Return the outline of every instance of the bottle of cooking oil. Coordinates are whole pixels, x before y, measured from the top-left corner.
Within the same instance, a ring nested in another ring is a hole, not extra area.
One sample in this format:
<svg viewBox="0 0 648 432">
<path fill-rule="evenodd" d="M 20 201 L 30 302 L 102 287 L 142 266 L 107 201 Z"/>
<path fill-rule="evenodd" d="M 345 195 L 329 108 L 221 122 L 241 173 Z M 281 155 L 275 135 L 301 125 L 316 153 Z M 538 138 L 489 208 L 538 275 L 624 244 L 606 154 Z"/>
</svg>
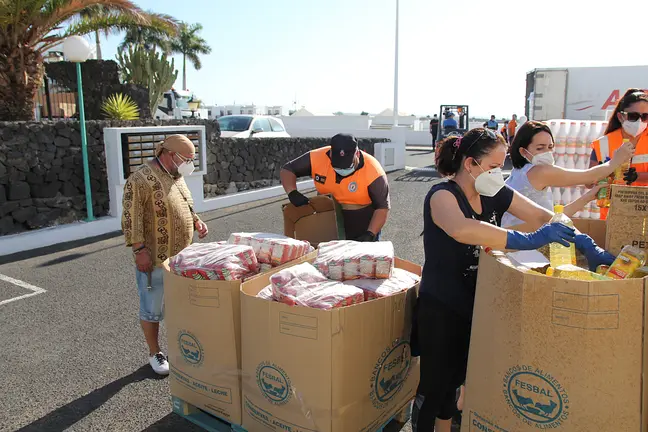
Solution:
<svg viewBox="0 0 648 432">
<path fill-rule="evenodd" d="M 629 161 L 622 163 L 620 166 L 615 169 L 614 174 L 614 179 L 613 183 L 616 184 L 625 184 L 624 178 L 624 174 L 630 167 L 630 161 Z M 628 139 L 623 139 L 623 145 L 631 141 Z"/>
<path fill-rule="evenodd" d="M 600 208 L 608 208 L 610 205 L 610 187 L 608 183 L 608 178 L 604 178 L 606 179 L 602 179 L 597 183 L 604 185 L 598 192 L 597 195 L 596 205 Z"/>
<path fill-rule="evenodd" d="M 551 267 L 556 268 L 561 265 L 569 264 L 572 265 L 576 265 L 576 260 L 575 245 L 572 243 L 566 247 L 559 243 L 550 243 L 550 259 Z M 561 223 L 574 229 L 573 221 L 563 213 L 564 209 L 563 205 L 554 205 L 554 215 L 549 223 Z"/>
</svg>

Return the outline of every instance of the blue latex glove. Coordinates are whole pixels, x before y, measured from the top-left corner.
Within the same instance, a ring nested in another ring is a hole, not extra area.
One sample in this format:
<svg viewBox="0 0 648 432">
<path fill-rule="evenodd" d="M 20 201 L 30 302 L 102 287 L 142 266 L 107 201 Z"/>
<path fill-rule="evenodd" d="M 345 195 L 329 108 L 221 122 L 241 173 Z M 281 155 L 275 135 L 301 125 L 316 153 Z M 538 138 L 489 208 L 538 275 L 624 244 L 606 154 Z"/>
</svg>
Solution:
<svg viewBox="0 0 648 432">
<path fill-rule="evenodd" d="M 591 271 L 595 271 L 600 264 L 611 265 L 615 258 L 613 255 L 596 245 L 592 238 L 585 234 L 580 233 L 576 235 L 574 243 L 577 249 L 587 258 L 589 267 Z"/>
<path fill-rule="evenodd" d="M 575 240 L 575 229 L 560 223 L 551 223 L 543 226 L 533 233 L 525 233 L 509 230 L 507 236 L 507 241 L 506 248 L 516 250 L 533 250 L 554 242 L 559 243 L 565 246 L 569 246 L 569 242 L 573 243 Z"/>
</svg>

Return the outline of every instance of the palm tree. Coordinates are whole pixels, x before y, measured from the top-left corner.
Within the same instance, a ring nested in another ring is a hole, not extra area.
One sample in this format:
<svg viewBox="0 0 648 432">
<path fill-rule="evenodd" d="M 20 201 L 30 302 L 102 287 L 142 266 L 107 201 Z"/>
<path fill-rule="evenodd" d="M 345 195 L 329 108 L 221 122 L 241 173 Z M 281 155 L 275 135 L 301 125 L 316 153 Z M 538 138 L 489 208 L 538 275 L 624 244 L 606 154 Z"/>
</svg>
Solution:
<svg viewBox="0 0 648 432">
<path fill-rule="evenodd" d="M 176 20 L 166 15 L 146 13 L 129 0 L 0 0 L 0 120 L 28 120 L 33 118 L 34 99 L 43 79 L 43 54 L 53 47 L 60 45 L 65 38 L 74 35 L 83 35 L 99 30 L 126 30 L 135 26 L 162 28 L 176 28 Z M 80 16 L 82 12 L 97 6 L 103 6 L 104 12 L 91 16 Z"/>
<path fill-rule="evenodd" d="M 108 12 L 104 6 L 97 6 L 85 9 L 78 15 L 83 19 L 92 18 L 103 14 Z M 94 32 L 95 42 L 95 46 L 96 56 L 98 60 L 102 60 L 102 55 L 100 37 L 100 32 L 97 28 Z M 109 31 L 103 31 L 105 35 L 109 34 Z"/>
<path fill-rule="evenodd" d="M 186 58 L 190 60 L 196 70 L 201 69 L 202 65 L 198 54 L 207 54 L 211 53 L 211 48 L 205 40 L 197 34 L 204 28 L 201 24 L 197 23 L 189 25 L 186 23 L 180 23 L 178 30 L 177 36 L 170 41 L 170 48 L 172 53 L 181 53 L 183 56 L 183 90 L 187 90 L 186 79 Z"/>
<path fill-rule="evenodd" d="M 176 36 L 176 31 L 167 31 L 167 29 L 161 29 L 142 27 L 134 27 L 127 30 L 123 39 L 118 48 L 121 51 L 127 50 L 130 47 L 136 47 L 139 45 L 143 46 L 146 50 L 152 50 L 156 48 L 160 48 L 162 52 L 169 54 L 170 52 L 170 38 Z"/>
</svg>

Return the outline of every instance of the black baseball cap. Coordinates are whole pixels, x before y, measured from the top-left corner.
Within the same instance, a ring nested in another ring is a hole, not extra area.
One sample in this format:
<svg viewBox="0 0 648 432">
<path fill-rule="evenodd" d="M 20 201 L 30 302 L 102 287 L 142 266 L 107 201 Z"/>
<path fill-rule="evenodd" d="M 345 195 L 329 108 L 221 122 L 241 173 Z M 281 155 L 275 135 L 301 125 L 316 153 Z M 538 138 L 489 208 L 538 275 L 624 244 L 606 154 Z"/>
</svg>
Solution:
<svg viewBox="0 0 648 432">
<path fill-rule="evenodd" d="M 358 149 L 358 144 L 356 139 L 353 135 L 341 133 L 332 137 L 330 142 L 331 148 L 330 159 L 334 168 L 344 169 L 349 168 L 353 165 L 355 155 Z"/>
</svg>

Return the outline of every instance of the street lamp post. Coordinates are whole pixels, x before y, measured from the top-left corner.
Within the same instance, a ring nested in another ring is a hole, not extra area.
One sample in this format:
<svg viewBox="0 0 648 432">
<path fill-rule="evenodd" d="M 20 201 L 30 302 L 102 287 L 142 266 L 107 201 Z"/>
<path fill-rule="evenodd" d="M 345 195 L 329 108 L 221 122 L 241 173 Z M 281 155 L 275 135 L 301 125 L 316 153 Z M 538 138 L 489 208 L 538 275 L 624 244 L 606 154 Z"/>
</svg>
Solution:
<svg viewBox="0 0 648 432">
<path fill-rule="evenodd" d="M 87 137 L 85 121 L 84 104 L 81 70 L 81 63 L 86 61 L 90 56 L 92 49 L 87 41 L 82 36 L 71 36 L 66 39 L 63 45 L 64 56 L 70 61 L 76 63 L 76 67 L 78 90 L 78 103 L 81 140 L 85 190 L 87 217 L 86 221 L 91 221 L 95 220 L 93 213 L 92 197 L 89 168 L 87 142 Z"/>
<path fill-rule="evenodd" d="M 396 12 L 395 35 L 395 60 L 394 83 L 394 91 L 393 114 L 393 126 L 397 127 L 399 122 L 398 107 L 398 79 L 399 43 L 399 0 L 396 0 Z"/>
</svg>

